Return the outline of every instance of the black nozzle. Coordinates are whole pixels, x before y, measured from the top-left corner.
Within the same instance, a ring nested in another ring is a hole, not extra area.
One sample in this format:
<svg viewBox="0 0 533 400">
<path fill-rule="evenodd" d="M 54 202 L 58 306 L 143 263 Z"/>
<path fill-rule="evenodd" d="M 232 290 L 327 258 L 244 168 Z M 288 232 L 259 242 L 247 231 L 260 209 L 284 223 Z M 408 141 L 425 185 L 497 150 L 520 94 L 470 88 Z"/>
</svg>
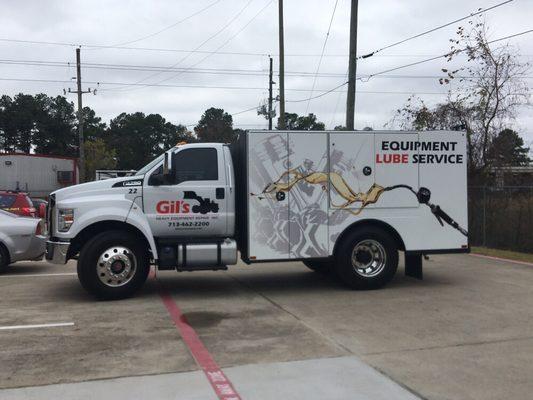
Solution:
<svg viewBox="0 0 533 400">
<path fill-rule="evenodd" d="M 417 193 L 417 198 L 420 204 L 428 204 L 431 197 L 431 192 L 428 188 L 422 187 L 420 187 Z"/>
</svg>

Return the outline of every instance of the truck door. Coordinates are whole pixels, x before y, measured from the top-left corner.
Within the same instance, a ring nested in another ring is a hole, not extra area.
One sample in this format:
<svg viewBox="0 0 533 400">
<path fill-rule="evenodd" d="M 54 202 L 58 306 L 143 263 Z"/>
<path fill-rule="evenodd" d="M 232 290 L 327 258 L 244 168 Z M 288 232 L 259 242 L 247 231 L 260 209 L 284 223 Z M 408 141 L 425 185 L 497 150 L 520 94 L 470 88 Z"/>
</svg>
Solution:
<svg viewBox="0 0 533 400">
<path fill-rule="evenodd" d="M 327 133 L 311 132 L 289 132 L 289 157 L 290 179 L 298 182 L 288 191 L 289 207 L 289 224 L 290 258 L 300 258 L 327 257 L 329 253 L 328 228 L 328 183 L 327 174 L 328 170 Z"/>
<path fill-rule="evenodd" d="M 145 178 L 143 195 L 144 211 L 147 217 L 154 236 L 171 238 L 210 237 L 223 236 L 227 235 L 227 199 L 226 170 L 224 166 L 224 156 L 221 150 L 214 147 L 182 147 L 172 154 L 171 178 L 163 184 L 154 183 L 150 176 L 162 173 L 162 165 Z"/>
<path fill-rule="evenodd" d="M 361 202 L 353 201 L 355 195 L 359 193 L 365 193 L 371 188 L 374 183 L 374 175 L 375 171 L 374 158 L 374 133 L 368 133 L 358 132 L 356 133 L 331 133 L 329 146 L 330 150 L 330 160 L 329 164 L 330 174 L 330 207 L 335 212 L 330 222 L 333 225 L 342 222 L 341 220 L 349 217 L 350 213 L 337 212 L 339 209 L 348 210 L 352 213 L 357 213 L 361 206 Z M 375 206 L 372 204 L 367 207 Z"/>
<path fill-rule="evenodd" d="M 385 132 L 375 131 L 371 133 L 341 134 L 331 133 L 330 138 L 330 170 L 332 178 L 330 189 L 331 208 L 349 210 L 354 217 L 366 218 L 369 214 L 364 210 L 418 207 L 418 202 L 413 193 L 404 187 L 381 192 L 381 188 L 389 188 L 399 185 L 411 187 L 414 191 L 418 191 L 418 165 L 412 162 L 414 153 L 418 152 L 414 143 L 418 141 L 417 133 Z M 361 210 L 362 203 L 361 198 L 370 200 L 368 204 Z M 333 184 L 335 178 L 338 184 Z"/>
<path fill-rule="evenodd" d="M 266 260 L 289 259 L 289 243 L 288 204 L 287 193 L 283 188 L 283 184 L 288 182 L 288 170 L 289 162 L 287 138 L 287 132 L 249 132 L 247 140 L 248 198 L 248 253 L 251 260 Z"/>
</svg>

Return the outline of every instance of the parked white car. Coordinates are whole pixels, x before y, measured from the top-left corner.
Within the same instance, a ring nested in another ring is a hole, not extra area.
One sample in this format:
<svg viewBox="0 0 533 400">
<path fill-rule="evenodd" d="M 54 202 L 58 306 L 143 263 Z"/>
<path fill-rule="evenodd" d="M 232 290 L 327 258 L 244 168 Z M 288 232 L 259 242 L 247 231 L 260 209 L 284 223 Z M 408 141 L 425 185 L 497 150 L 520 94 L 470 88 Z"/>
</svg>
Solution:
<svg viewBox="0 0 533 400">
<path fill-rule="evenodd" d="M 0 273 L 10 264 L 18 261 L 27 260 L 40 260 L 44 254 L 45 248 L 46 237 L 43 231 L 43 222 L 41 219 L 24 217 L 0 210 Z"/>
</svg>

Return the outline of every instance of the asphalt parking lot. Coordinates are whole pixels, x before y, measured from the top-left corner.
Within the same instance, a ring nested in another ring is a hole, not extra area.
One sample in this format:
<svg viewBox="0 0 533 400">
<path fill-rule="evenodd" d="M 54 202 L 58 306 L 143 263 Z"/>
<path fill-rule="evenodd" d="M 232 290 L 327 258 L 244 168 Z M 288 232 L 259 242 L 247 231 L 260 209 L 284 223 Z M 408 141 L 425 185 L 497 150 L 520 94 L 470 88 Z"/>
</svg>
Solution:
<svg viewBox="0 0 533 400">
<path fill-rule="evenodd" d="M 135 298 L 114 302 L 96 302 L 79 287 L 73 261 L 63 268 L 37 261 L 16 264 L 0 278 L 1 305 L 0 329 L 0 399 L 40 398 L 155 398 L 198 399 L 218 398 L 201 370 L 192 345 L 199 346 L 222 370 L 235 391 L 244 399 L 317 398 L 394 399 L 529 399 L 533 388 L 533 266 L 466 255 L 442 255 L 425 262 L 425 280 L 419 281 L 404 276 L 402 266 L 391 284 L 383 290 L 364 292 L 348 291 L 333 279 L 311 272 L 300 263 L 266 264 L 232 267 L 226 272 L 158 273 Z M 181 314 L 174 320 L 163 293 Z M 188 325 L 198 340 L 192 342 L 183 335 Z"/>
</svg>

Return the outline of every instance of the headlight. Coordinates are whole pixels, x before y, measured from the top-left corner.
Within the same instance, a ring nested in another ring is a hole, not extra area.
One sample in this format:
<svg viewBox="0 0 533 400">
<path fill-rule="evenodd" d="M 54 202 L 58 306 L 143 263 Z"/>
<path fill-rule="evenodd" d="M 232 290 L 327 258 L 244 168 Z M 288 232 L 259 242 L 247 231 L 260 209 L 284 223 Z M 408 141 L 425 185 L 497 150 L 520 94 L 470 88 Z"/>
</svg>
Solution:
<svg viewBox="0 0 533 400">
<path fill-rule="evenodd" d="M 67 232 L 70 228 L 74 221 L 74 209 L 59 209 L 58 212 L 58 231 L 61 232 Z"/>
</svg>

